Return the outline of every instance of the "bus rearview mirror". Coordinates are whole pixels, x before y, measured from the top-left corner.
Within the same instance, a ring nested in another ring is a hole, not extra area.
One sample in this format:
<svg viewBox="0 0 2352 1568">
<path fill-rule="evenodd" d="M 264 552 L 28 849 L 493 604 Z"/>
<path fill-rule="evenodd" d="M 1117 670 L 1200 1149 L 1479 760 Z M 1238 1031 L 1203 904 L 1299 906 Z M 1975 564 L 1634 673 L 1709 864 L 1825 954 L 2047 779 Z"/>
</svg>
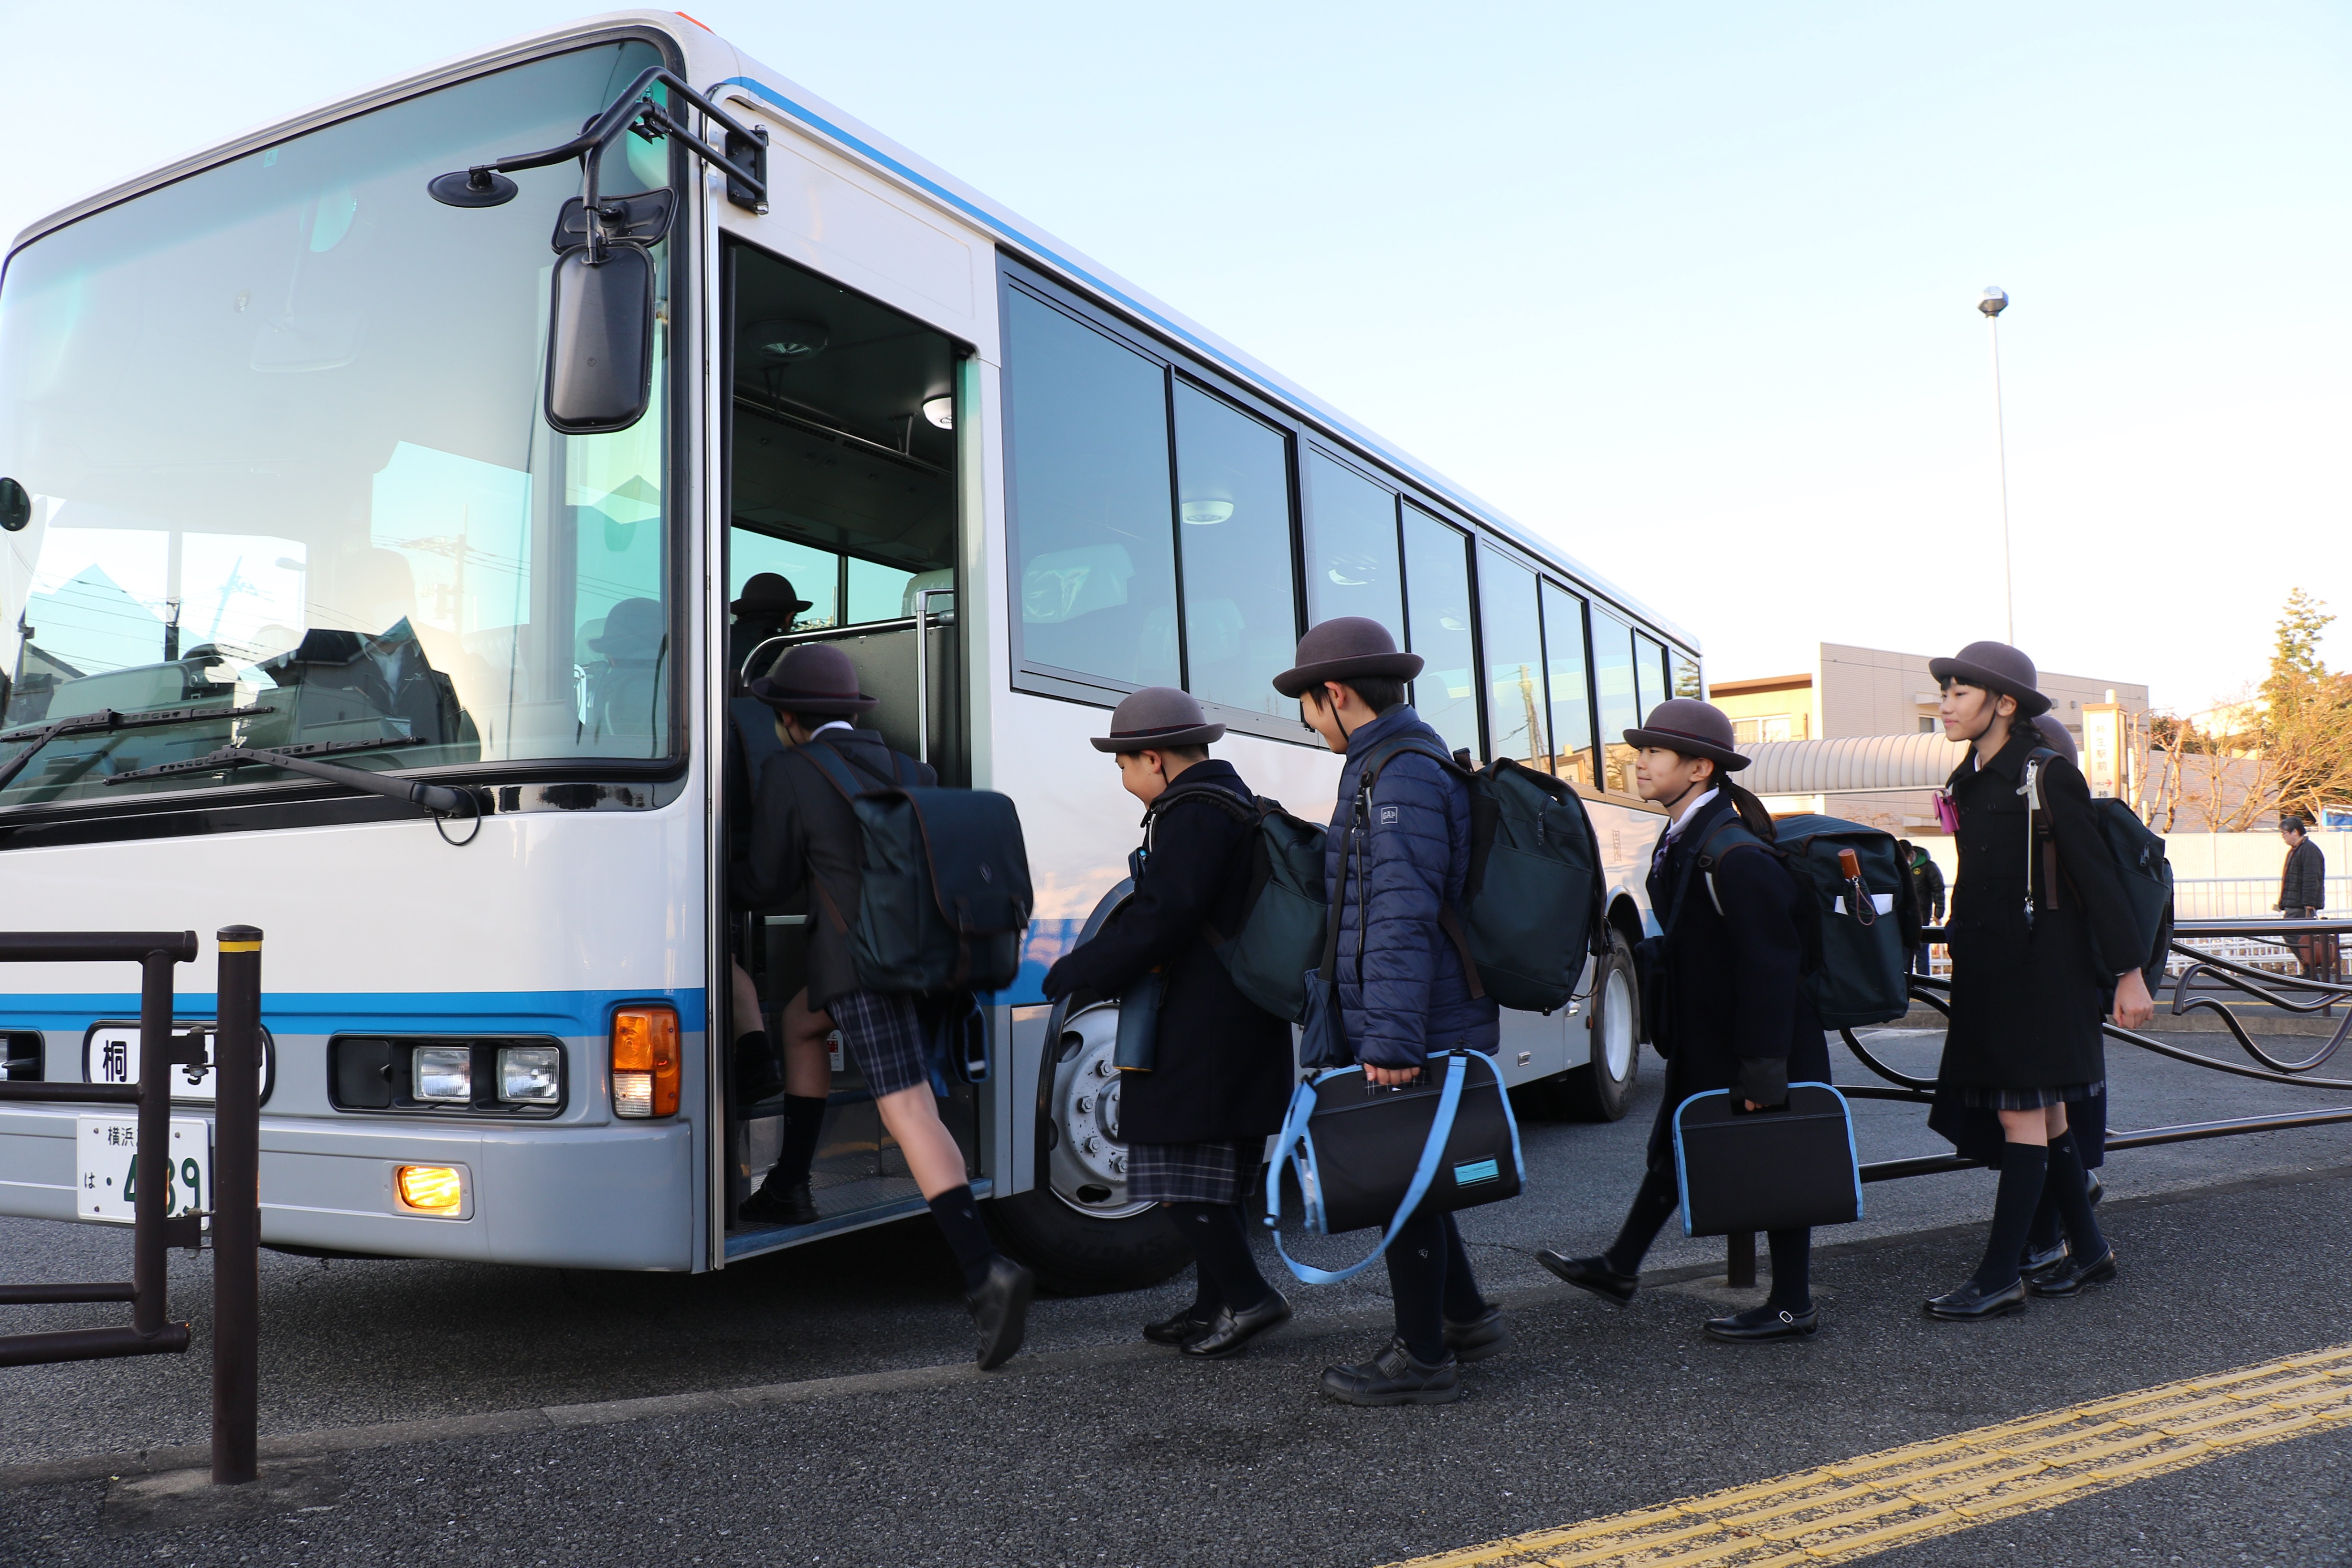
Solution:
<svg viewBox="0 0 2352 1568">
<path fill-rule="evenodd" d="M 593 246 L 582 246 L 561 252 L 554 267 L 551 291 L 545 412 L 549 426 L 566 434 L 596 434 L 625 430 L 644 415 L 650 403 L 656 300 L 654 262 L 646 247 L 624 242 L 606 242 L 602 260 L 591 260 Z"/>
</svg>

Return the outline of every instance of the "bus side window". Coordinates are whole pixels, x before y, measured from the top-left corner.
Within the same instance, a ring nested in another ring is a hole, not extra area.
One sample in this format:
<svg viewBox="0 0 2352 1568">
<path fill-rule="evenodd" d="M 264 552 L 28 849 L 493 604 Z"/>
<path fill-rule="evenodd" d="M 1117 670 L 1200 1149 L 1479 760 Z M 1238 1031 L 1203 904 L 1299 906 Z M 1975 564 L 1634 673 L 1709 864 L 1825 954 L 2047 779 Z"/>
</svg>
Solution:
<svg viewBox="0 0 2352 1568">
<path fill-rule="evenodd" d="M 1423 673 L 1412 683 L 1412 702 L 1422 718 L 1437 730 L 1450 747 L 1481 755 L 1468 560 L 1468 539 L 1459 531 L 1408 502 L 1403 514 L 1404 550 L 1408 582 L 1408 649 L 1425 659 Z"/>
<path fill-rule="evenodd" d="M 1174 390 L 1181 559 L 1184 595 L 1187 688 L 1201 699 L 1269 714 L 1290 711 L 1294 705 L 1273 691 L 1272 677 L 1291 664 L 1297 637 L 1290 505 L 1289 442 L 1284 434 L 1181 380 Z"/>
<path fill-rule="evenodd" d="M 1640 727 L 1641 718 L 1631 629 L 1612 613 L 1596 605 L 1591 610 L 1593 667 L 1599 710 L 1599 727 L 1606 766 L 1602 787 L 1608 790 L 1630 795 L 1637 792 L 1633 776 L 1633 748 L 1614 738 L 1627 729 Z"/>
<path fill-rule="evenodd" d="M 1480 593 L 1493 755 L 1549 770 L 1550 748 L 1548 737 L 1546 674 L 1535 573 L 1490 549 L 1481 549 L 1479 565 Z"/>
<path fill-rule="evenodd" d="M 1364 616 L 1381 622 L 1402 644 L 1407 640 L 1399 569 L 1398 506 L 1395 493 L 1362 476 L 1317 450 L 1307 463 L 1307 516 L 1305 521 L 1307 620 L 1310 626 L 1339 616 Z"/>
<path fill-rule="evenodd" d="M 1554 770 L 1559 777 L 1581 785 L 1597 788 L 1586 658 L 1585 605 L 1581 599 L 1546 580 L 1541 587 L 1545 641 L 1551 707 Z"/>
</svg>

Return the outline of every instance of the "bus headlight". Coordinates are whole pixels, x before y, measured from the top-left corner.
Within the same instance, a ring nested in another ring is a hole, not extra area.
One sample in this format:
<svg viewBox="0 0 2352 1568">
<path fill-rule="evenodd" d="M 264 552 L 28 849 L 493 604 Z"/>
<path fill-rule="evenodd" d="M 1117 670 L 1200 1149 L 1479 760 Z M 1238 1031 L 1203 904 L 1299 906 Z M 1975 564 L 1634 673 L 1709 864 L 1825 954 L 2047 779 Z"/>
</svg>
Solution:
<svg viewBox="0 0 2352 1568">
<path fill-rule="evenodd" d="M 679 1103 L 680 1049 L 677 1015 L 673 1008 L 658 1005 L 635 1005 L 615 1010 L 611 1042 L 613 1103 L 615 1115 L 634 1118 L 675 1115 Z"/>
<path fill-rule="evenodd" d="M 561 1098 L 561 1048 L 554 1046 L 530 1045 L 501 1047 L 497 1053 L 499 1099 L 512 1103 L 557 1103 Z"/>
<path fill-rule="evenodd" d="M 415 1049 L 413 1061 L 414 1098 L 421 1102 L 453 1103 L 470 1103 L 472 1097 L 471 1073 L 472 1051 L 465 1046 L 433 1046 Z"/>
</svg>

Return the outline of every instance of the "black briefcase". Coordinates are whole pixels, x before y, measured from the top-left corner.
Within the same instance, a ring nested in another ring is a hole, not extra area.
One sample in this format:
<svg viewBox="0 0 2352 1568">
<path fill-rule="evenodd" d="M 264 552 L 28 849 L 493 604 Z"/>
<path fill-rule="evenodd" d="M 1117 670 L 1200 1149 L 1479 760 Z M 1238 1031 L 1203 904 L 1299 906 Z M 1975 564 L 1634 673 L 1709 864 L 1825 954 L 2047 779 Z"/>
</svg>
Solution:
<svg viewBox="0 0 2352 1568">
<path fill-rule="evenodd" d="M 1692 1095 L 1676 1109 L 1674 1128 L 1677 1175 L 1685 1234 L 1706 1236 L 1849 1223 L 1862 1217 L 1861 1187 L 1847 1103 L 1835 1088 L 1824 1083 L 1794 1083 L 1785 1108 L 1750 1113 L 1737 1108 L 1730 1089 Z"/>
<path fill-rule="evenodd" d="M 1420 1165 L 1430 1157 L 1447 1055 L 1439 1054 L 1419 1082 L 1398 1090 L 1372 1086 L 1357 1067 L 1323 1074 L 1300 1092 L 1313 1103 L 1303 1140 L 1302 1187 L 1309 1228 L 1333 1236 L 1392 1221 Z M 1420 1207 L 1450 1212 L 1517 1197 L 1522 1188 L 1517 1130 L 1506 1093 L 1491 1061 L 1478 1052 L 1461 1052 L 1466 1080 Z"/>
</svg>

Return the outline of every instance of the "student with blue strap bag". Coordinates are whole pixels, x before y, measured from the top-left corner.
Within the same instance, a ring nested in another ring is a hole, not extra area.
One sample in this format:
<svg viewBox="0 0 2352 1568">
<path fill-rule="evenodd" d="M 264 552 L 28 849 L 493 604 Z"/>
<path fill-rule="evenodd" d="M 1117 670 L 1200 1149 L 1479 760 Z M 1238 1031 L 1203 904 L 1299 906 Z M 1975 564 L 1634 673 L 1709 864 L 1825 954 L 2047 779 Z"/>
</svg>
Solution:
<svg viewBox="0 0 2352 1568">
<path fill-rule="evenodd" d="M 1308 1211 L 1326 1230 L 1388 1221 L 1378 1257 L 1386 1261 L 1397 1322 L 1391 1344 L 1363 1363 L 1325 1368 L 1320 1385 L 1330 1398 L 1360 1406 L 1445 1403 L 1460 1396 L 1459 1364 L 1496 1354 L 1508 1340 L 1499 1311 L 1481 1297 L 1451 1209 L 1517 1192 L 1517 1157 L 1506 1101 L 1490 1060 L 1499 1045 L 1499 1012 L 1446 927 L 1446 912 L 1459 909 L 1469 873 L 1473 830 L 1468 785 L 1444 762 L 1444 744 L 1405 701 L 1407 682 L 1421 672 L 1422 658 L 1398 650 L 1388 630 L 1370 619 L 1347 616 L 1316 625 L 1298 644 L 1296 665 L 1273 680 L 1331 750 L 1347 758 L 1324 850 L 1329 917 L 1322 967 L 1308 977 L 1303 1061 L 1327 1069 L 1296 1096 L 1276 1155 L 1309 1183 Z M 1291 1267 L 1304 1281 L 1343 1278 L 1370 1265 L 1368 1258 L 1348 1271 Z M 1384 756 L 1373 790 L 1358 789 L 1373 757 Z"/>
</svg>

